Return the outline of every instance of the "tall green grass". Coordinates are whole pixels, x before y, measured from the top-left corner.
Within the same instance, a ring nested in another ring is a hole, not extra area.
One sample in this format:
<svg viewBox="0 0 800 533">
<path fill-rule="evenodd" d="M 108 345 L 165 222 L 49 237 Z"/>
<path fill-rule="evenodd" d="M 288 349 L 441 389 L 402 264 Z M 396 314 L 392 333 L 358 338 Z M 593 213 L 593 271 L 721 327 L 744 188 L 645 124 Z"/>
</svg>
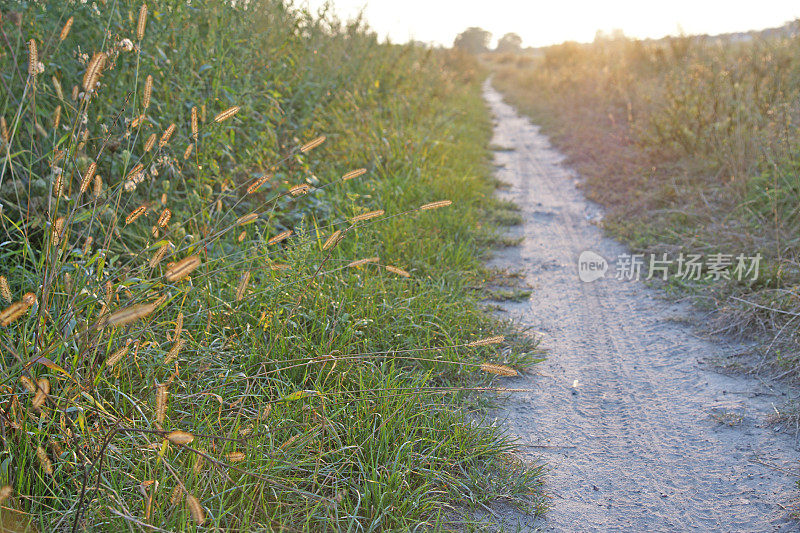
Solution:
<svg viewBox="0 0 800 533">
<path fill-rule="evenodd" d="M 479 223 L 492 206 L 485 151 L 490 125 L 480 101 L 480 69 L 467 57 L 415 47 L 384 44 L 359 23 L 343 24 L 324 14 L 307 14 L 279 1 L 226 2 L 222 0 L 140 2 L 112 1 L 83 3 L 53 1 L 6 3 L 0 25 L 0 114 L 3 118 L 0 197 L 3 207 L 0 264 L 10 306 L 0 313 L 2 451 L 0 473 L 3 522 L 29 524 L 30 530 L 375 530 L 444 529 L 469 518 L 469 510 L 499 497 L 539 510 L 538 469 L 514 464 L 511 442 L 495 428 L 481 424 L 473 391 L 490 385 L 488 371 L 507 373 L 530 362 L 534 346 L 499 351 L 501 340 L 475 344 L 501 327 L 478 306 L 481 256 L 493 229 Z M 353 222 L 355 216 L 381 210 L 374 218 Z M 342 177 L 361 167 L 367 172 L 347 181 Z M 453 204 L 425 210 L 425 204 L 444 200 Z M 94 65 L 103 67 L 96 80 L 86 73 Z M 38 58 L 30 61 L 33 40 Z"/>
<path fill-rule="evenodd" d="M 694 294 L 698 302 L 717 311 L 713 330 L 768 336 L 767 352 L 791 374 L 797 370 L 797 314 L 800 310 L 798 255 L 800 229 L 797 202 L 800 143 L 800 37 L 757 38 L 746 43 L 687 36 L 647 42 L 627 39 L 602 40 L 586 45 L 567 43 L 542 50 L 538 56 L 495 56 L 488 59 L 495 73 L 495 83 L 513 103 L 534 117 L 566 152 L 584 177 L 588 195 L 611 208 L 604 225 L 639 251 L 707 254 L 718 253 L 754 255 L 763 255 L 759 280 L 702 280 L 696 283 L 673 282 L 671 289 Z"/>
</svg>

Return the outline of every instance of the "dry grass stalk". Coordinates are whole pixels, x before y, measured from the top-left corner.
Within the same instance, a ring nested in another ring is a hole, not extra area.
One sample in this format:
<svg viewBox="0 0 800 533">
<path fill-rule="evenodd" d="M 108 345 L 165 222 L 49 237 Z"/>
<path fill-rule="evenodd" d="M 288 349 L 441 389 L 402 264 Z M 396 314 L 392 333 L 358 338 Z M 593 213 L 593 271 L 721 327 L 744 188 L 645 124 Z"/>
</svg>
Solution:
<svg viewBox="0 0 800 533">
<path fill-rule="evenodd" d="M 8 302 L 12 302 L 12 296 L 9 285 L 7 279 L 4 275 L 0 275 L 0 296 Z"/>
<path fill-rule="evenodd" d="M 368 169 L 364 168 L 360 168 L 360 169 L 353 170 L 347 173 L 342 176 L 342 181 L 347 181 L 351 179 L 353 179 L 362 175 L 366 173 Z"/>
<path fill-rule="evenodd" d="M 385 213 L 384 210 L 373 210 L 356 216 L 351 219 L 351 223 L 355 223 L 372 219 L 381 216 Z"/>
<path fill-rule="evenodd" d="M 197 498 L 190 494 L 186 494 L 186 503 L 193 521 L 199 525 L 203 525 L 205 521 L 205 513 L 202 506 Z"/>
<path fill-rule="evenodd" d="M 214 118 L 214 122 L 220 123 L 234 116 L 240 110 L 240 106 L 233 106 L 217 114 Z"/>
<path fill-rule="evenodd" d="M 235 224 L 236 226 L 240 226 L 248 224 L 254 221 L 259 217 L 258 213 L 252 213 L 245 215 L 238 218 Z"/>
<path fill-rule="evenodd" d="M 141 41 L 144 36 L 147 18 L 148 10 L 146 3 L 140 7 L 137 23 L 137 40 Z"/>
<path fill-rule="evenodd" d="M 74 17 L 69 17 L 69 18 L 64 25 L 61 30 L 59 37 L 60 41 L 64 41 L 69 34 L 74 21 Z"/>
<path fill-rule="evenodd" d="M 201 259 L 199 255 L 192 255 L 181 260 L 168 268 L 164 276 L 167 281 L 173 282 L 181 280 L 188 276 L 201 265 Z"/>
<path fill-rule="evenodd" d="M 147 205 L 141 205 L 134 210 L 126 217 L 125 221 L 125 225 L 128 225 L 132 223 L 145 213 L 147 209 Z"/>
<path fill-rule="evenodd" d="M 293 231 L 291 230 L 287 230 L 278 234 L 272 238 L 268 240 L 268 245 L 276 244 L 286 239 L 292 235 Z"/>
<path fill-rule="evenodd" d="M 145 81 L 143 96 L 143 109 L 147 110 L 146 109 L 150 106 L 152 93 L 153 83 L 153 75 L 148 75 Z"/>
<path fill-rule="evenodd" d="M 342 230 L 337 230 L 332 234 L 328 238 L 323 245 L 322 249 L 327 250 L 335 246 L 341 240 L 342 236 Z"/>
<path fill-rule="evenodd" d="M 474 347 L 490 345 L 497 344 L 505 342 L 505 336 L 494 336 L 474 341 L 466 345 L 468 347 Z"/>
<path fill-rule="evenodd" d="M 326 141 L 326 136 L 322 135 L 324 136 L 320 136 L 305 144 L 300 148 L 300 152 L 305 153 L 317 147 Z"/>
<path fill-rule="evenodd" d="M 356 260 L 348 264 L 347 266 L 353 268 L 372 263 L 378 262 L 380 258 L 376 257 L 371 257 L 373 258 L 367 258 Z"/>
<path fill-rule="evenodd" d="M 29 55 L 28 60 L 28 74 L 31 76 L 36 76 L 38 73 L 38 52 L 36 40 L 32 39 L 28 43 L 28 49 Z"/>
<path fill-rule="evenodd" d="M 386 265 L 385 268 L 388 271 L 401 276 L 404 277 L 408 278 L 412 275 L 410 273 L 404 270 L 394 266 L 390 265 Z"/>
<path fill-rule="evenodd" d="M 237 288 L 236 296 L 235 301 L 238 302 L 242 300 L 243 298 L 249 282 L 251 274 L 250 271 L 245 271 L 241 276 Z"/>
<path fill-rule="evenodd" d="M 452 204 L 452 201 L 448 200 L 442 200 L 438 201 L 429 203 L 420 206 L 419 210 L 429 210 L 448 206 Z"/>
<path fill-rule="evenodd" d="M 84 194 L 88 189 L 94 178 L 96 172 L 97 166 L 97 162 L 92 162 L 88 167 L 83 177 L 79 190 L 80 194 Z"/>
<path fill-rule="evenodd" d="M 140 304 L 118 310 L 111 314 L 105 321 L 105 325 L 112 327 L 120 327 L 144 318 L 153 312 L 158 307 L 157 302 L 155 303 Z"/>
<path fill-rule="evenodd" d="M 164 147 L 169 141 L 172 136 L 176 130 L 176 124 L 172 122 L 167 128 L 162 135 L 159 141 L 159 147 Z"/>
<path fill-rule="evenodd" d="M 270 175 L 265 175 L 255 180 L 248 188 L 246 193 L 251 194 L 255 192 L 265 183 L 273 176 Z"/>
<path fill-rule="evenodd" d="M 480 367 L 482 371 L 493 374 L 508 377 L 518 376 L 518 372 L 514 369 L 508 366 L 489 363 L 483 363 Z"/>
<path fill-rule="evenodd" d="M 94 54 L 87 67 L 83 79 L 83 87 L 85 91 L 89 92 L 94 90 L 107 60 L 107 55 L 103 52 L 99 52 Z"/>
</svg>

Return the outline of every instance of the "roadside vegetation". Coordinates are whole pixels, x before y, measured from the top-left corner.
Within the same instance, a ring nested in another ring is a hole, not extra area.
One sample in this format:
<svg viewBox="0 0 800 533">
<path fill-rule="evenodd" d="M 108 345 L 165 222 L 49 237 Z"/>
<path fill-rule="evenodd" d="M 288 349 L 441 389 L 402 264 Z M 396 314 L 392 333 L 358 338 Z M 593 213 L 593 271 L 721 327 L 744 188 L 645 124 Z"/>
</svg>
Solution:
<svg viewBox="0 0 800 533">
<path fill-rule="evenodd" d="M 302 12 L 280 1 L 64 1 L 5 2 L 0 23 L 0 233 L 0 296 L 7 301 L 0 315 L 0 497 L 3 526 L 38 531 L 204 530 L 371 531 L 449 528 L 496 498 L 536 511 L 542 510 L 538 468 L 519 465 L 511 458 L 512 444 L 496 427 L 481 423 L 481 408 L 498 380 L 531 363 L 533 347 L 520 341 L 509 351 L 499 324 L 480 309 L 481 253 L 493 239 L 491 190 L 486 149 L 491 127 L 480 97 L 481 70 L 464 54 L 380 43 L 364 26 Z"/>
<path fill-rule="evenodd" d="M 494 84 L 512 104 L 531 116 L 566 154 L 583 179 L 588 196 L 609 208 L 603 226 L 640 253 L 669 253 L 673 261 L 681 254 L 727 254 L 762 255 L 758 279 L 718 279 L 705 275 L 697 281 L 671 277 L 665 288 L 679 295 L 692 295 L 697 303 L 712 311 L 711 330 L 753 336 L 764 340 L 760 365 L 767 363 L 783 375 L 798 376 L 798 318 L 800 314 L 800 207 L 800 38 L 785 30 L 745 40 L 684 36 L 655 41 L 638 41 L 622 37 L 600 38 L 591 44 L 566 43 L 537 51 L 484 55 L 494 74 Z"/>
</svg>

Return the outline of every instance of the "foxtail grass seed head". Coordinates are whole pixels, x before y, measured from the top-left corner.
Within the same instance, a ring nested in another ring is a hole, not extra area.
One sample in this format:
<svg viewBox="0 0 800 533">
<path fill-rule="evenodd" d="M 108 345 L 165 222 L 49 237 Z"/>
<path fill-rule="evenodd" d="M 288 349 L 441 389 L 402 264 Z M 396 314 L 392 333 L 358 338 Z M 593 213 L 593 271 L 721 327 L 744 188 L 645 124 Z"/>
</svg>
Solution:
<svg viewBox="0 0 800 533">
<path fill-rule="evenodd" d="M 474 341 L 466 345 L 468 347 L 475 347 L 491 345 L 495 344 L 499 344 L 505 342 L 505 336 L 494 336 Z"/>
<path fill-rule="evenodd" d="M 452 204 L 452 201 L 448 200 L 441 200 L 443 201 L 438 201 L 425 204 L 419 207 L 420 210 L 428 210 L 435 209 L 448 206 Z"/>
<path fill-rule="evenodd" d="M 194 439 L 194 435 L 188 432 L 180 430 L 175 430 L 166 435 L 166 439 L 172 443 L 182 445 L 191 443 Z"/>
<path fill-rule="evenodd" d="M 217 114 L 214 118 L 214 122 L 220 123 L 234 116 L 240 110 L 240 106 L 233 106 Z"/>
<path fill-rule="evenodd" d="M 158 306 L 154 303 L 147 303 L 130 306 L 116 311 L 110 314 L 105 321 L 105 325 L 113 327 L 120 327 L 131 323 L 146 317 L 154 311 Z"/>
<path fill-rule="evenodd" d="M 28 60 L 28 74 L 31 76 L 36 76 L 39 72 L 38 50 L 36 41 L 32 38 L 28 43 L 28 51 L 29 55 Z"/>
<path fill-rule="evenodd" d="M 58 80 L 55 76 L 52 76 L 51 80 L 55 91 L 57 96 L 60 100 L 64 100 L 63 92 L 61 83 Z"/>
<path fill-rule="evenodd" d="M 192 520 L 198 525 L 203 525 L 205 521 L 205 512 L 202 506 L 197 498 L 194 495 L 188 494 L 186 496 L 186 504 L 191 516 Z"/>
<path fill-rule="evenodd" d="M 77 101 L 79 94 L 80 90 L 78 86 L 74 85 L 71 91 L 71 98 L 73 101 Z"/>
<path fill-rule="evenodd" d="M 384 210 L 373 210 L 356 216 L 351 219 L 351 223 L 355 223 L 369 220 L 384 215 Z"/>
<path fill-rule="evenodd" d="M 158 221 L 158 226 L 163 228 L 167 226 L 171 218 L 172 214 L 169 208 L 165 208 L 160 215 Z"/>
<path fill-rule="evenodd" d="M 106 304 L 110 305 L 112 301 L 114 295 L 113 284 L 110 280 L 107 280 L 105 284 L 105 300 Z"/>
<path fill-rule="evenodd" d="M 165 243 L 156 251 L 151 259 L 150 258 L 149 264 L 150 268 L 155 268 L 161 261 L 169 248 L 169 244 Z"/>
<path fill-rule="evenodd" d="M 126 217 L 125 221 L 125 225 L 128 225 L 132 223 L 145 213 L 147 209 L 147 205 L 141 205 L 134 210 Z"/>
<path fill-rule="evenodd" d="M 342 236 L 342 230 L 337 230 L 332 234 L 330 235 L 323 245 L 322 250 L 327 250 L 337 245 L 340 240 L 341 240 Z"/>
<path fill-rule="evenodd" d="M 87 67 L 83 79 L 83 88 L 87 93 L 94 90 L 107 60 L 107 55 L 103 52 L 99 52 L 94 54 Z"/>
<path fill-rule="evenodd" d="M 37 387 L 34 383 L 29 377 L 25 376 L 21 376 L 19 379 L 20 382 L 23 386 L 29 393 L 33 393 L 35 392 Z"/>
<path fill-rule="evenodd" d="M 145 152 L 149 152 L 154 146 L 157 139 L 157 135 L 153 132 L 148 138 L 146 142 L 145 141 L 144 150 Z"/>
<path fill-rule="evenodd" d="M 137 40 L 141 41 L 144 37 L 148 13 L 148 9 L 146 4 L 142 4 L 139 11 L 137 23 Z"/>
<path fill-rule="evenodd" d="M 30 307 L 31 306 L 37 303 L 37 298 L 35 294 L 31 292 L 26 292 L 23 296 L 21 300 L 24 304 Z"/>
<path fill-rule="evenodd" d="M 386 265 L 385 268 L 388 271 L 401 276 L 404 277 L 408 278 L 412 275 L 410 273 L 404 270 L 394 266 L 390 265 Z"/>
<path fill-rule="evenodd" d="M 179 312 L 176 319 L 176 324 L 174 334 L 174 339 L 179 339 L 181 335 L 183 327 L 184 317 L 183 313 Z"/>
<path fill-rule="evenodd" d="M 183 497 L 183 493 L 184 493 L 183 489 L 180 485 L 176 485 L 171 494 L 169 501 L 171 505 L 176 506 L 180 503 Z"/>
<path fill-rule="evenodd" d="M 170 350 L 165 357 L 163 362 L 165 365 L 173 362 L 177 357 L 185 344 L 185 340 L 178 338 L 175 342 L 173 346 Z"/>
<path fill-rule="evenodd" d="M 353 170 L 347 173 L 342 176 L 342 181 L 348 181 L 348 180 L 356 178 L 366 173 L 368 169 L 364 168 L 360 168 L 360 169 Z"/>
<path fill-rule="evenodd" d="M 239 462 L 243 461 L 246 457 L 246 456 L 243 452 L 239 451 L 232 451 L 234 452 L 229 452 L 226 456 L 229 462 Z"/>
<path fill-rule="evenodd" d="M 483 363 L 480 367 L 482 371 L 493 374 L 508 377 L 518 376 L 518 372 L 514 369 L 508 366 L 489 363 Z"/>
<path fill-rule="evenodd" d="M 161 384 L 157 386 L 155 399 L 156 403 L 155 408 L 156 421 L 160 424 L 164 422 L 167 406 L 168 393 L 166 384 Z"/>
<path fill-rule="evenodd" d="M 248 188 L 246 193 L 251 194 L 255 192 L 265 183 L 273 176 L 270 175 L 265 175 L 255 180 Z"/>
<path fill-rule="evenodd" d="M 188 160 L 191 156 L 192 152 L 194 148 L 194 144 L 190 143 L 187 147 L 183 155 L 183 160 Z"/>
<path fill-rule="evenodd" d="M 326 136 L 322 135 L 305 144 L 300 147 L 300 152 L 304 153 L 308 152 L 313 149 L 325 142 Z"/>
<path fill-rule="evenodd" d="M 299 184 L 290 188 L 289 192 L 293 196 L 297 196 L 306 194 L 311 188 L 309 184 Z"/>
<path fill-rule="evenodd" d="M 127 174 L 125 179 L 128 181 L 134 181 L 138 183 L 139 182 L 144 169 L 144 164 L 137 164 Z"/>
<path fill-rule="evenodd" d="M 74 21 L 74 17 L 70 17 L 66 22 L 62 28 L 59 37 L 60 41 L 64 41 L 69 34 Z"/>
<path fill-rule="evenodd" d="M 84 174 L 80 187 L 80 194 L 84 194 L 88 189 L 94 178 L 96 172 L 97 166 L 97 162 L 91 162 Z"/>
<path fill-rule="evenodd" d="M 185 278 L 191 274 L 195 270 L 201 265 L 201 259 L 199 255 L 192 255 L 179 261 L 167 269 L 164 276 L 167 281 L 171 282 L 175 282 Z"/>
<path fill-rule="evenodd" d="M 42 378 L 37 381 L 38 386 L 37 391 L 32 401 L 32 406 L 36 409 L 40 409 L 45 402 L 50 391 L 50 384 L 48 379 Z"/>
<path fill-rule="evenodd" d="M 55 246 L 59 245 L 63 232 L 65 221 L 64 217 L 59 217 L 54 221 L 52 228 L 52 239 Z"/>
<path fill-rule="evenodd" d="M 128 339 L 125 346 L 113 352 L 111 356 L 107 360 L 107 366 L 112 368 L 121 360 L 128 354 L 130 347 L 131 341 Z"/>
<path fill-rule="evenodd" d="M 149 108 L 151 100 L 153 85 L 153 75 L 148 75 L 145 81 L 145 85 L 144 87 L 142 105 L 145 110 Z"/>
<path fill-rule="evenodd" d="M 278 234 L 272 238 L 268 241 L 268 245 L 273 245 L 278 243 L 286 239 L 292 235 L 293 231 L 291 230 L 287 230 Z"/>
<path fill-rule="evenodd" d="M 241 243 L 246 238 L 247 232 L 246 230 L 243 230 L 239 235 L 237 238 L 238 242 Z"/>
<path fill-rule="evenodd" d="M 242 300 L 245 294 L 251 275 L 250 271 L 245 271 L 241 276 L 237 288 L 235 301 L 238 302 Z"/>
<path fill-rule="evenodd" d="M 238 218 L 235 224 L 237 226 L 242 226 L 254 222 L 259 217 L 258 213 L 251 213 L 246 215 L 245 215 Z"/>
<path fill-rule="evenodd" d="M 10 141 L 10 136 L 7 123 L 5 117 L 0 117 L 0 134 L 3 140 L 7 145 Z"/>
<path fill-rule="evenodd" d="M 64 180 L 63 173 L 58 173 L 55 178 L 53 186 L 53 193 L 56 198 L 61 197 L 63 194 L 64 184 Z"/>
<path fill-rule="evenodd" d="M 139 127 L 145 119 L 145 114 L 144 116 L 143 114 L 136 117 L 131 121 L 130 126 L 131 129 L 135 129 Z"/>
<path fill-rule="evenodd" d="M 4 485 L 0 490 L 0 504 L 4 503 L 13 493 L 13 488 L 9 485 Z"/>
<path fill-rule="evenodd" d="M 0 296 L 7 302 L 12 302 L 12 296 L 9 285 L 7 279 L 4 275 L 0 275 Z"/>
<path fill-rule="evenodd" d="M 102 184 L 103 186 L 102 177 L 99 175 L 95 175 L 94 179 L 93 190 L 93 194 L 95 197 L 99 197 L 102 193 Z"/>
<path fill-rule="evenodd" d="M 163 133 L 159 141 L 159 147 L 164 147 L 169 141 L 174 133 L 176 129 L 176 124 L 172 122 Z"/>
<path fill-rule="evenodd" d="M 41 446 L 37 446 L 36 453 L 41 467 L 44 472 L 48 475 L 53 476 L 53 467 L 52 462 L 48 456 L 46 450 Z"/>
<path fill-rule="evenodd" d="M 57 130 L 60 124 L 61 113 L 62 107 L 61 109 L 61 105 L 57 105 L 55 109 L 54 110 L 52 122 L 53 122 L 53 130 Z"/>
<path fill-rule="evenodd" d="M 191 130 L 191 135 L 194 140 L 197 141 L 198 135 L 198 114 L 196 106 L 193 106 L 191 110 L 190 124 Z"/>
<path fill-rule="evenodd" d="M 351 268 L 355 268 L 364 265 L 380 261 L 378 257 L 373 257 L 371 258 L 367 258 L 356 260 L 346 265 Z"/>
</svg>

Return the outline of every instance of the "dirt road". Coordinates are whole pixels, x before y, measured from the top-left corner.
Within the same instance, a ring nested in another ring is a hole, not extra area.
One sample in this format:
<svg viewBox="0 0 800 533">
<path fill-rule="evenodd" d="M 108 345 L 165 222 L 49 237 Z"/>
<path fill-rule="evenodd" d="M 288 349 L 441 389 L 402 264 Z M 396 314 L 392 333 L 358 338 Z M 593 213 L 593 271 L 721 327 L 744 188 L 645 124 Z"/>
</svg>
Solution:
<svg viewBox="0 0 800 533">
<path fill-rule="evenodd" d="M 534 291 L 529 302 L 501 304 L 514 320 L 541 333 L 549 359 L 535 368 L 535 375 L 517 378 L 504 385 L 534 388 L 537 392 L 514 396 L 501 416 L 519 440 L 525 459 L 542 458 L 550 467 L 545 486 L 552 498 L 552 508 L 543 522 L 504 509 L 496 509 L 511 529 L 557 531 L 797 531 L 798 524 L 788 519 L 786 510 L 797 496 L 795 483 L 800 475 L 796 438 L 765 423 L 768 414 L 785 400 L 784 393 L 754 378 L 722 375 L 704 361 L 743 350 L 744 346 L 701 338 L 691 322 L 696 319 L 689 307 L 668 302 L 641 282 L 615 280 L 613 260 L 627 251 L 591 223 L 601 215 L 601 209 L 587 202 L 576 188 L 576 176 L 560 164 L 561 158 L 537 128 L 503 102 L 499 94 L 487 84 L 484 95 L 496 118 L 494 143 L 507 149 L 495 153 L 498 178 L 511 186 L 499 194 L 519 204 L 525 221 L 509 235 L 524 237 L 522 245 L 498 251 L 492 265 L 522 272 Z M 589 249 L 610 261 L 606 276 L 594 282 L 581 282 L 576 262 L 580 253 Z"/>
</svg>

